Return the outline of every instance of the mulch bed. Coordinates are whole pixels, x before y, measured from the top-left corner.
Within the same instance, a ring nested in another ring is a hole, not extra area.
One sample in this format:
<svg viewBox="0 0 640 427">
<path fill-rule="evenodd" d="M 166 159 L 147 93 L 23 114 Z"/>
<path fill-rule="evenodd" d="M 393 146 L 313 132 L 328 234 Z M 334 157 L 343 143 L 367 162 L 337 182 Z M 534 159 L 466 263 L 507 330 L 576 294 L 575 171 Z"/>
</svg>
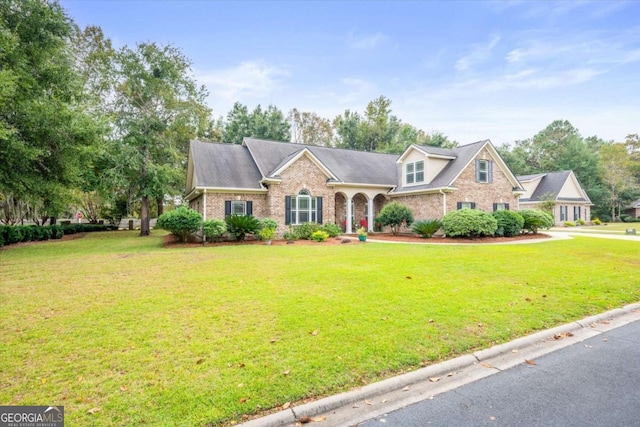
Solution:
<svg viewBox="0 0 640 427">
<path fill-rule="evenodd" d="M 514 237 L 490 237 L 468 238 L 450 238 L 439 236 L 427 239 L 408 233 L 401 233 L 395 236 L 390 233 L 370 233 L 368 239 L 395 242 L 440 244 L 443 243 L 467 244 L 492 243 L 502 243 L 526 240 L 536 240 L 550 238 L 550 236 L 542 233 L 536 234 L 525 234 Z M 330 238 L 321 243 L 311 240 L 298 240 L 294 241 L 278 240 L 272 240 L 272 246 L 279 246 L 293 244 L 299 246 L 337 245 L 344 244 L 365 244 L 367 243 L 358 241 L 357 236 L 348 237 L 344 237 Z M 230 240 L 226 241 L 211 243 L 206 243 L 205 246 L 217 247 L 215 246 L 264 245 L 266 243 L 250 236 L 243 241 L 239 242 Z M 184 244 L 179 242 L 176 236 L 170 235 L 164 236 L 164 247 L 201 247 L 203 244 L 194 240 Z"/>
</svg>

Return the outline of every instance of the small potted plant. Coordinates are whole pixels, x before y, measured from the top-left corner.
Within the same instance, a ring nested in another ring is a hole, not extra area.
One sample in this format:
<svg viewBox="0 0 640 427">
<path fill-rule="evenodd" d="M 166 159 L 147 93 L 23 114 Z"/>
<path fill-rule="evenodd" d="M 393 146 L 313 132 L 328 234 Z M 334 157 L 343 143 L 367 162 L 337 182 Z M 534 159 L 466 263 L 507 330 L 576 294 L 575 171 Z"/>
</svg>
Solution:
<svg viewBox="0 0 640 427">
<path fill-rule="evenodd" d="M 275 228 L 269 227 L 263 227 L 258 233 L 258 237 L 265 242 L 266 246 L 271 244 L 271 240 L 275 234 Z"/>
<path fill-rule="evenodd" d="M 361 227 L 357 229 L 357 232 L 359 241 L 366 241 L 367 235 L 368 235 L 367 231 L 365 227 Z"/>
</svg>

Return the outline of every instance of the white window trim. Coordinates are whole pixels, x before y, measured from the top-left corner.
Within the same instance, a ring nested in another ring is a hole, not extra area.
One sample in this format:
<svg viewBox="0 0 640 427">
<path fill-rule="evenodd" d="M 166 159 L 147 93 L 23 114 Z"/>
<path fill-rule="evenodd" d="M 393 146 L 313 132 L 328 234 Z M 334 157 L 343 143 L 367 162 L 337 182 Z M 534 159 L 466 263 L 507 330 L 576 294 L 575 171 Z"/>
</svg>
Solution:
<svg viewBox="0 0 640 427">
<path fill-rule="evenodd" d="M 479 159 L 477 164 L 478 168 L 477 174 L 478 180 L 477 182 L 482 183 L 488 183 L 490 182 L 489 175 L 489 160 L 483 159 Z M 486 175 L 485 176 L 485 180 L 481 179 L 482 174 Z M 484 169 L 480 167 L 482 166 L 480 165 L 484 165 Z"/>
<path fill-rule="evenodd" d="M 410 162 L 405 164 L 404 173 L 405 186 L 409 186 L 420 185 L 425 183 L 425 164 L 424 160 L 416 160 L 418 161 Z M 421 169 L 418 171 L 418 165 L 421 165 Z M 421 174 L 421 179 L 417 179 L 419 174 Z M 409 182 L 409 176 L 411 176 L 412 182 Z M 409 172 L 409 167 L 411 166 L 412 170 L 413 171 Z"/>
<path fill-rule="evenodd" d="M 290 210 L 291 219 L 290 223 L 293 225 L 299 225 L 303 224 L 307 222 L 317 222 L 317 198 L 312 196 L 308 190 L 301 190 L 296 196 L 291 198 L 291 212 Z M 308 202 L 308 209 L 299 209 L 300 203 L 303 199 Z M 307 213 L 309 220 L 307 221 L 300 221 L 300 213 Z"/>
<path fill-rule="evenodd" d="M 246 201 L 242 201 L 232 200 L 231 203 L 231 212 L 232 216 L 233 214 L 241 216 L 245 216 L 247 211 L 246 205 Z M 236 207 L 240 207 L 241 214 L 240 212 L 236 212 Z"/>
</svg>

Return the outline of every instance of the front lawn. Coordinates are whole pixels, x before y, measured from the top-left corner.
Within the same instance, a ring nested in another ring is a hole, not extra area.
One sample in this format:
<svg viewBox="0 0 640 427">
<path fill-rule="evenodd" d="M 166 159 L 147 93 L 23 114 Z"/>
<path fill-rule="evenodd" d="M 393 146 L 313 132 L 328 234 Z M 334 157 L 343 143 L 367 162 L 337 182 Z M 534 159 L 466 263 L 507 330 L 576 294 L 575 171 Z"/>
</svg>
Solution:
<svg viewBox="0 0 640 427">
<path fill-rule="evenodd" d="M 633 242 L 587 238 L 520 245 L 488 246 L 401 245 L 375 244 L 195 247 L 164 249 L 161 231 L 148 238 L 138 238 L 136 232 L 89 233 L 81 239 L 43 243 L 0 250 L 0 404 L 64 405 L 68 425 L 131 425 L 212 426 L 300 399 L 331 394 L 543 329 L 640 300 L 640 244 Z"/>
</svg>

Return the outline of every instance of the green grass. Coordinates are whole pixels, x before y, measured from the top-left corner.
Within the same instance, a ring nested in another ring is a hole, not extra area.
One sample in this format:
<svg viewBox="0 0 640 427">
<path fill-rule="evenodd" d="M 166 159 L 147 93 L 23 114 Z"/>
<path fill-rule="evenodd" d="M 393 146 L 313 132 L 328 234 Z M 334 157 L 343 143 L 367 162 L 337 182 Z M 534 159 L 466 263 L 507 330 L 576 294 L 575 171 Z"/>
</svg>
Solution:
<svg viewBox="0 0 640 427">
<path fill-rule="evenodd" d="M 490 246 L 398 245 L 377 244 L 195 247 L 163 249 L 161 232 L 149 238 L 136 237 L 136 232 L 91 233 L 80 239 L 13 248 L 0 252 L 0 404 L 64 405 L 68 425 L 134 425 L 201 426 L 221 423 L 299 399 L 331 394 L 549 327 L 640 300 L 640 245 L 636 242 L 583 238 L 526 245 Z"/>
<path fill-rule="evenodd" d="M 558 227 L 554 230 L 563 231 L 591 233 L 611 234 L 615 234 L 624 235 L 626 230 L 635 228 L 637 231 L 637 233 L 640 233 L 640 223 L 624 223 L 618 222 L 616 223 L 608 223 L 597 226 L 588 226 L 566 227 Z"/>
</svg>

